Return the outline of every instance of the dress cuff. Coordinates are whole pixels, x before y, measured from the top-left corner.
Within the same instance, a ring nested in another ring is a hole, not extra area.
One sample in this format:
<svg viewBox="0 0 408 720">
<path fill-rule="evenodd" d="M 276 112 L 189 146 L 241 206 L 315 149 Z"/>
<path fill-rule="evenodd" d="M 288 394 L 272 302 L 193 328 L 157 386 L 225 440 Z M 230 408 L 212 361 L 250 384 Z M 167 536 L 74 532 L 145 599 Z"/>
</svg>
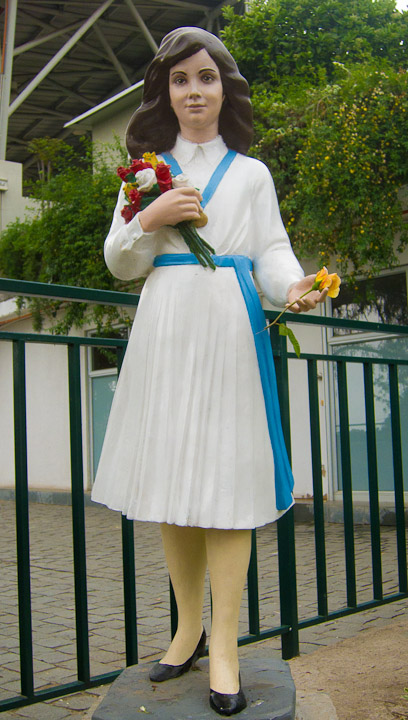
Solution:
<svg viewBox="0 0 408 720">
<path fill-rule="evenodd" d="M 121 239 L 120 248 L 121 250 L 126 251 L 132 250 L 136 242 L 140 240 L 144 236 L 150 236 L 154 233 L 150 232 L 145 232 L 142 228 L 139 218 L 139 213 L 137 213 L 132 219 L 125 227 L 126 231 L 122 240 Z"/>
</svg>

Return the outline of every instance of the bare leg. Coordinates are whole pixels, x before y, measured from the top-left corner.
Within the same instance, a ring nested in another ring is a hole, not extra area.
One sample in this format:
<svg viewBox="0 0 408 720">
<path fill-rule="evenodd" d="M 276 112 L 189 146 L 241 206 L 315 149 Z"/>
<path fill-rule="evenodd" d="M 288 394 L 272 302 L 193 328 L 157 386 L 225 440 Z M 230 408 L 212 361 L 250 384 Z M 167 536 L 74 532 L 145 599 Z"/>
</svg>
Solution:
<svg viewBox="0 0 408 720">
<path fill-rule="evenodd" d="M 239 668 L 237 643 L 239 614 L 243 591 L 246 579 L 251 549 L 251 530 L 229 530 L 207 529 L 206 535 L 207 560 L 210 573 L 213 607 L 213 613 L 209 653 L 210 657 L 210 688 L 219 693 L 236 694 L 239 689 Z"/>
<path fill-rule="evenodd" d="M 178 611 L 178 629 L 166 654 L 160 662 L 171 665 L 181 665 L 193 654 L 202 633 L 202 616 L 205 574 L 207 562 L 206 557 L 205 530 L 201 528 L 183 527 L 174 525 L 162 524 L 161 528 L 163 544 L 169 571 L 176 599 Z"/>
</svg>

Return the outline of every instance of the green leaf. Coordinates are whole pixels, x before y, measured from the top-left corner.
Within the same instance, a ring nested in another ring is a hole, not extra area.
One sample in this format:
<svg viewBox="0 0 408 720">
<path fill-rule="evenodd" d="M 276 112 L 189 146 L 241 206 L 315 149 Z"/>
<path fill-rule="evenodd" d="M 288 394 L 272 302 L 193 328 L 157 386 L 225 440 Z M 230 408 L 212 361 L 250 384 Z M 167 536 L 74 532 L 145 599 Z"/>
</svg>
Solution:
<svg viewBox="0 0 408 720">
<path fill-rule="evenodd" d="M 298 358 L 300 357 L 300 347 L 299 343 L 294 334 L 292 330 L 285 325 L 279 322 L 279 335 L 288 337 Z"/>
</svg>

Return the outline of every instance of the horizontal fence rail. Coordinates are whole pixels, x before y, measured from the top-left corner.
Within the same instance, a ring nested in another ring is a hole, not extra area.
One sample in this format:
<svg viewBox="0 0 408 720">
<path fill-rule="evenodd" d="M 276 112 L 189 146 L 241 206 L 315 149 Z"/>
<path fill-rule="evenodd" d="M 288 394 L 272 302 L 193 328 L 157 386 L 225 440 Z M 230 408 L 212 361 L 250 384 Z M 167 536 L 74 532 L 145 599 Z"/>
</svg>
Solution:
<svg viewBox="0 0 408 720">
<path fill-rule="evenodd" d="M 307 374 L 313 495 L 317 614 L 302 620 L 298 617 L 295 528 L 293 508 L 278 521 L 278 557 L 280 608 L 280 625 L 261 630 L 259 607 L 257 546 L 256 530 L 252 534 L 252 549 L 248 577 L 248 633 L 238 640 L 241 645 L 281 635 L 282 655 L 287 660 L 299 653 L 299 631 L 317 624 L 408 597 L 406 536 L 398 368 L 408 365 L 406 359 L 360 357 L 318 353 L 302 353 L 301 360 L 307 364 Z M 21 693 L 0 702 L 0 712 L 112 681 L 121 671 L 113 671 L 93 677 L 90 672 L 87 575 L 85 539 L 84 476 L 82 449 L 81 366 L 80 347 L 102 347 L 115 349 L 120 369 L 127 340 L 12 332 L 0 329 L 0 340 L 13 344 L 16 524 Z M 38 691 L 34 690 L 29 523 L 29 482 L 27 466 L 26 379 L 25 350 L 28 343 L 62 345 L 67 348 L 69 396 L 73 556 L 76 632 L 77 680 Z M 336 368 L 344 528 L 346 587 L 346 606 L 329 610 L 322 468 L 321 435 L 319 416 L 318 360 Z M 372 600 L 358 602 L 353 509 L 353 496 L 347 378 L 347 365 L 357 363 L 363 367 L 372 571 Z M 390 408 L 398 571 L 398 592 L 384 595 L 380 535 L 380 522 L 373 368 L 377 363 L 387 367 Z M 138 306 L 138 295 L 0 279 L 0 293 L 112 305 Z M 134 535 L 132 521 L 121 519 L 126 665 L 138 663 L 138 650 Z M 288 360 L 296 360 L 296 354 L 287 351 L 286 340 L 274 326 L 270 335 L 275 361 L 284 436 L 290 458 L 290 428 Z M 290 322 L 308 324 L 324 328 L 343 328 L 403 337 L 408 335 L 408 327 L 322 317 L 290 315 Z M 171 628 L 173 635 L 177 626 L 177 614 L 173 592 L 170 586 Z M 274 319 L 277 313 L 267 311 L 267 318 Z"/>
</svg>

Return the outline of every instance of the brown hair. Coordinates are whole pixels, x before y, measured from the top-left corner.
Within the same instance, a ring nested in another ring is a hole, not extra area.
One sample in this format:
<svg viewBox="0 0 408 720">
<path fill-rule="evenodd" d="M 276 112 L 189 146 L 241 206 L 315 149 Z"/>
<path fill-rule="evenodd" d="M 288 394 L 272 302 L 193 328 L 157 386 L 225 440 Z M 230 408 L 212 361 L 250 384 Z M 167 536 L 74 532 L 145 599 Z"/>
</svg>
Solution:
<svg viewBox="0 0 408 720">
<path fill-rule="evenodd" d="M 252 108 L 249 96 L 249 85 L 240 73 L 234 59 L 221 41 L 214 35 L 202 29 L 194 27 L 181 27 L 170 32 L 164 37 L 158 50 L 145 75 L 144 90 L 142 103 L 131 118 L 126 131 L 126 141 L 128 152 L 133 159 L 139 157 L 145 152 L 154 151 L 158 153 L 170 150 L 174 147 L 179 129 L 178 121 L 170 106 L 169 89 L 169 70 L 177 63 L 204 49 L 206 50 L 216 64 L 220 73 L 225 97 L 219 117 L 219 131 L 228 147 L 246 155 L 251 143 L 253 133 Z"/>
</svg>

